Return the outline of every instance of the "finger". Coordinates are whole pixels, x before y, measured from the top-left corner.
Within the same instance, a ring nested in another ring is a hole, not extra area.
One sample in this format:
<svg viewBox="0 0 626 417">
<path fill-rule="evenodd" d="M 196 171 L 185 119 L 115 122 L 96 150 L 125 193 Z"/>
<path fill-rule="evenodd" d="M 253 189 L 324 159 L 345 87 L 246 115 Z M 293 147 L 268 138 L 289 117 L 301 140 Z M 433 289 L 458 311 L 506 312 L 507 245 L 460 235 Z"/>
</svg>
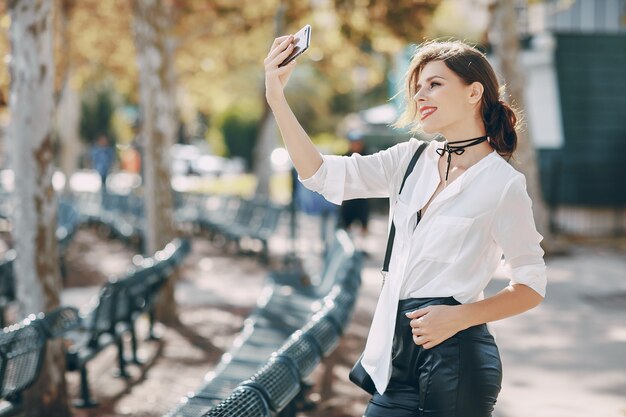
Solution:
<svg viewBox="0 0 626 417">
<path fill-rule="evenodd" d="M 289 34 L 287 35 L 282 36 L 275 38 L 275 39 L 272 45 L 271 50 L 276 46 L 291 36 L 293 35 Z"/>
<path fill-rule="evenodd" d="M 289 35 L 289 36 L 279 43 L 274 47 L 272 49 L 268 55 L 267 59 L 268 61 L 272 61 L 275 57 L 284 51 L 289 45 L 293 45 L 292 39 L 293 41 L 293 39 L 291 35 Z"/>
<path fill-rule="evenodd" d="M 284 45 L 284 49 L 282 44 L 277 47 L 268 57 L 266 60 L 266 64 L 273 65 L 277 65 L 276 60 L 280 59 L 279 63 L 283 61 L 292 51 L 294 47 L 294 43 L 289 43 Z"/>
<path fill-rule="evenodd" d="M 416 319 L 412 319 L 410 322 L 410 326 L 414 328 L 420 327 L 423 324 L 424 318 L 423 316 Z"/>
<path fill-rule="evenodd" d="M 427 341 L 421 345 L 422 347 L 423 348 L 427 350 L 435 347 L 440 343 L 437 343 L 433 341 Z"/>
<path fill-rule="evenodd" d="M 425 315 L 428 313 L 429 309 L 430 308 L 427 307 L 420 309 L 412 311 L 413 312 L 406 313 L 406 317 L 413 319 L 415 319 Z"/>
<path fill-rule="evenodd" d="M 413 336 L 413 340 L 416 345 L 424 347 L 428 342 L 424 336 Z"/>
<path fill-rule="evenodd" d="M 277 37 L 273 42 L 270 48 L 270 52 L 269 53 L 273 52 L 278 45 L 282 43 L 285 39 L 287 39 L 292 35 L 284 35 L 286 36 Z"/>
<path fill-rule="evenodd" d="M 419 327 L 417 327 L 412 329 L 412 333 L 414 336 L 418 336 L 423 335 L 426 333 L 424 329 Z"/>
<path fill-rule="evenodd" d="M 277 55 L 274 59 L 270 60 L 269 64 L 267 65 L 271 66 L 275 65 L 277 66 L 281 63 L 290 55 L 293 50 L 294 46 L 294 44 L 289 44 L 286 49 Z"/>
</svg>

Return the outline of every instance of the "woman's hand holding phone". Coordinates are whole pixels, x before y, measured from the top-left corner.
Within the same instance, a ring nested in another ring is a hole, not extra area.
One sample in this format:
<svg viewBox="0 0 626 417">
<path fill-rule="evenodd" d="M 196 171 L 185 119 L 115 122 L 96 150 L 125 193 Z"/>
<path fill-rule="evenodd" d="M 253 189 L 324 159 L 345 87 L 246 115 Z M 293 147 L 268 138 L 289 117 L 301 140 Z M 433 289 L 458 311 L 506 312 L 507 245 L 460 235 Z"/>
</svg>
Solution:
<svg viewBox="0 0 626 417">
<path fill-rule="evenodd" d="M 265 70 L 266 98 L 269 104 L 284 97 L 284 89 L 296 64 L 295 60 L 284 66 L 278 67 L 290 54 L 294 47 L 294 39 L 293 35 L 286 35 L 275 39 L 268 55 L 264 60 Z"/>
<path fill-rule="evenodd" d="M 275 39 L 269 53 L 264 61 L 265 73 L 266 98 L 277 123 L 280 132 L 293 163 L 301 178 L 309 178 L 319 169 L 323 161 L 322 156 L 316 148 L 290 108 L 284 94 L 284 89 L 293 70 L 296 66 L 296 61 L 292 59 L 308 49 L 310 41 L 310 25 L 306 26 L 294 35 L 281 36 Z M 299 33 L 305 33 L 306 37 L 299 37 Z"/>
<path fill-rule="evenodd" d="M 296 61 L 293 60 L 286 65 L 281 67 L 278 66 L 290 55 L 294 47 L 294 39 L 293 35 L 286 35 L 275 39 L 269 53 L 264 61 L 265 71 L 266 99 L 270 105 L 284 96 L 283 92 L 291 74 L 296 65 Z"/>
</svg>

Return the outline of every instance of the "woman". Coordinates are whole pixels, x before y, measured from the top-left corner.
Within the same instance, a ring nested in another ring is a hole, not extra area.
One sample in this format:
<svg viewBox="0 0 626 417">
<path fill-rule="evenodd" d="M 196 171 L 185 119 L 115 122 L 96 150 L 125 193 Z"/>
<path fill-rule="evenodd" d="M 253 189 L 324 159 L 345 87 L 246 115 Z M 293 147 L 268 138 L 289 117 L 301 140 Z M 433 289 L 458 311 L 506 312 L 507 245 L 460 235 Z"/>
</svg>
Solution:
<svg viewBox="0 0 626 417">
<path fill-rule="evenodd" d="M 546 278 L 540 234 L 536 230 L 524 176 L 507 163 L 516 148 L 515 113 L 499 96 L 501 92 L 492 67 L 479 51 L 460 42 L 432 42 L 421 46 L 413 58 L 407 74 L 407 108 L 396 125 L 415 124 L 427 133 L 439 133 L 445 140 L 429 142 L 399 194 L 400 186 L 412 156 L 422 142 L 413 138 L 374 155 L 345 157 L 320 155 L 292 113 L 282 92 L 296 63 L 277 68 L 292 48 L 292 35 L 276 39 L 265 62 L 266 95 L 294 164 L 304 185 L 337 204 L 346 199 L 389 196 L 391 216 L 396 231 L 389 270 L 378 301 L 361 363 L 375 383 L 376 390 L 365 412 L 366 417 L 382 416 L 477 417 L 491 416 L 501 385 L 502 370 L 497 347 L 485 324 L 521 313 L 538 305 L 545 295 Z M 484 299 L 483 290 L 491 279 L 503 254 L 511 272 L 511 284 L 495 295 Z"/>
</svg>

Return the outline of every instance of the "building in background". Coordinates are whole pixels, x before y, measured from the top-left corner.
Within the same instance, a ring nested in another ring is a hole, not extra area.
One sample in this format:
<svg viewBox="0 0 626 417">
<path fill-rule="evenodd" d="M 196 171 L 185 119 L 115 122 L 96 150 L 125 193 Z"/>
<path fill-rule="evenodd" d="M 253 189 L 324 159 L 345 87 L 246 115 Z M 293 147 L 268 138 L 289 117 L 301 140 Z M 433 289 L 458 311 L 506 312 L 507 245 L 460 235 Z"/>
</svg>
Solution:
<svg viewBox="0 0 626 417">
<path fill-rule="evenodd" d="M 538 153 L 544 198 L 551 209 L 551 223 L 555 230 L 568 233 L 601 236 L 624 234 L 626 229 L 626 166 L 622 149 L 626 148 L 626 0 L 546 0 L 528 5 L 526 1 L 520 2 L 518 9 L 520 36 L 524 43 L 522 58 L 526 76 L 526 116 L 528 128 Z"/>
<path fill-rule="evenodd" d="M 550 209 L 551 228 L 556 232 L 594 236 L 624 235 L 626 231 L 626 169 L 625 156 L 622 150 L 626 149 L 626 0 L 548 0 L 530 3 L 526 0 L 518 0 L 517 12 L 520 41 L 522 45 L 521 58 L 526 80 L 524 119 L 537 152 L 544 199 Z M 396 99 L 382 105 L 362 111 L 347 118 L 345 125 L 348 129 L 362 129 L 365 142 L 375 150 L 386 148 L 411 136 L 407 131 L 394 130 L 388 127 L 397 119 L 400 100 Z M 397 57 L 394 71 L 390 74 L 390 86 L 397 86 L 406 71 L 414 46 L 410 46 Z M 498 64 L 492 59 L 496 71 Z"/>
</svg>

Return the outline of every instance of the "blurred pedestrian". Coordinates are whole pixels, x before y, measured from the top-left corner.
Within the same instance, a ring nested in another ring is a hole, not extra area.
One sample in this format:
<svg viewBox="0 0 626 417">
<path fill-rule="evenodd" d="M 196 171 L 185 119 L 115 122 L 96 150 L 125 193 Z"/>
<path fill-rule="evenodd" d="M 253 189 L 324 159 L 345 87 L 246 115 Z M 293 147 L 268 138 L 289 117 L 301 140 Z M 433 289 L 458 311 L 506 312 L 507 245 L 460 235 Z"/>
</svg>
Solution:
<svg viewBox="0 0 626 417">
<path fill-rule="evenodd" d="M 106 180 L 115 161 L 115 152 L 112 146 L 110 145 L 108 137 L 104 134 L 99 134 L 95 142 L 90 149 L 90 156 L 92 168 L 97 171 L 101 179 L 101 190 L 106 193 Z"/>
<path fill-rule="evenodd" d="M 332 156 L 319 153 L 295 117 L 284 95 L 284 88 L 296 63 L 278 67 L 293 49 L 293 35 L 275 39 L 265 62 L 266 98 L 275 116 L 287 149 L 304 185 L 336 203 L 353 198 L 389 197 L 391 228 L 384 271 L 387 271 L 363 355 L 351 373 L 363 388 L 373 394 L 364 417 L 393 417 L 423 415 L 435 417 L 491 417 L 501 387 L 502 369 L 498 349 L 486 323 L 522 313 L 539 305 L 545 294 L 546 276 L 540 235 L 536 229 L 524 175 L 507 163 L 517 146 L 516 113 L 500 96 L 502 91 L 494 71 L 483 53 L 461 41 L 428 42 L 420 46 L 410 64 L 406 79 L 406 108 L 396 125 L 420 128 L 427 133 L 440 135 L 443 140 L 427 142 L 414 138 L 372 155 Z M 483 291 L 495 273 L 503 254 L 511 272 L 511 284 L 492 297 L 484 298 Z"/>
<path fill-rule="evenodd" d="M 368 199 L 362 198 L 344 200 L 341 204 L 340 213 L 339 226 L 349 231 L 355 223 L 359 223 L 364 238 L 367 234 L 368 230 L 369 210 L 369 203 Z M 366 150 L 364 141 L 362 135 L 356 132 L 351 132 L 347 135 L 349 143 L 349 150 L 343 155 L 347 156 L 351 156 L 354 154 L 365 155 L 369 154 Z"/>
<path fill-rule="evenodd" d="M 121 153 L 120 158 L 120 166 L 122 170 L 139 175 L 140 175 L 141 171 L 141 156 L 138 147 L 137 141 L 133 140 L 131 144 L 126 147 Z"/>
</svg>

